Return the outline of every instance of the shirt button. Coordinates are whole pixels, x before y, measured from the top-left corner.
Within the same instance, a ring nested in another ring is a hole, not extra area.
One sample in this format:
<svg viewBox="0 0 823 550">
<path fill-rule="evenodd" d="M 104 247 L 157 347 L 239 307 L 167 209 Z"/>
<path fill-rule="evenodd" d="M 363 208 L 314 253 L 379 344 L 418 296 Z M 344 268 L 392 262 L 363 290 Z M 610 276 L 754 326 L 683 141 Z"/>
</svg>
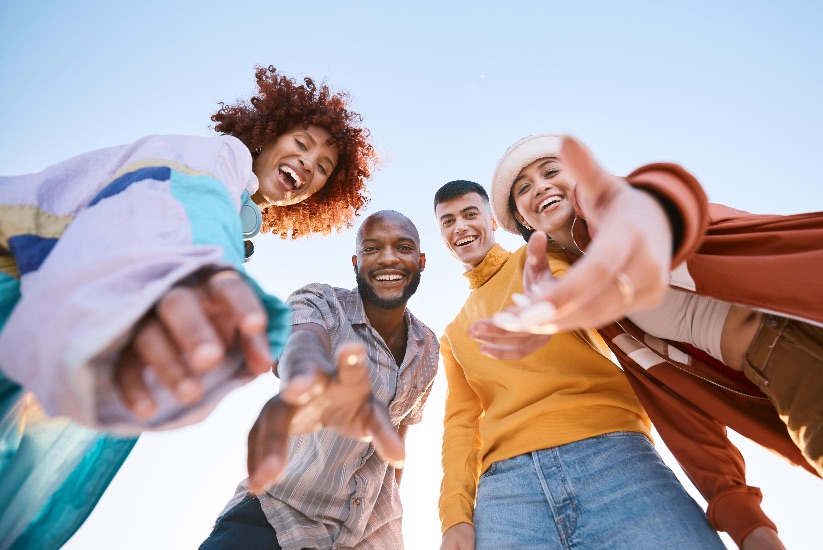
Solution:
<svg viewBox="0 0 823 550">
<path fill-rule="evenodd" d="M 359 507 L 361 502 L 362 501 L 358 498 L 355 498 L 353 501 L 353 503 L 355 507 Z"/>
</svg>

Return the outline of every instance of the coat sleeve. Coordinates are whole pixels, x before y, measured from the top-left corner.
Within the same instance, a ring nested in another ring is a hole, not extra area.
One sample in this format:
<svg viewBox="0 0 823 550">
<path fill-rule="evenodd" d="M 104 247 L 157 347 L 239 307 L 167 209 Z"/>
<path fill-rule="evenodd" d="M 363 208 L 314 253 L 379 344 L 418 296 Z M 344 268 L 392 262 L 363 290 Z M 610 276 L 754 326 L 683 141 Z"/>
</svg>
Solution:
<svg viewBox="0 0 823 550">
<path fill-rule="evenodd" d="M 640 167 L 625 178 L 633 186 L 648 192 L 657 198 L 665 208 L 673 227 L 676 240 L 672 260 L 672 267 L 676 267 L 696 252 L 701 242 L 709 222 L 709 214 L 708 199 L 701 185 L 694 176 L 678 165 L 669 163 L 657 163 Z"/>
<path fill-rule="evenodd" d="M 241 193 L 251 184 L 251 164 L 248 151 L 234 138 L 201 138 L 175 139 L 171 136 L 153 136 L 130 145 L 85 155 L 50 168 L 36 175 L 41 184 L 36 207 L 46 210 L 53 195 L 71 188 L 78 194 L 85 192 L 83 179 L 106 162 L 116 166 L 120 159 L 142 158 L 133 169 L 111 174 L 111 181 L 78 204 L 82 206 L 58 238 L 11 242 L 22 243 L 15 255 L 21 271 L 19 299 L 0 334 L 0 364 L 8 376 L 33 392 L 50 416 L 63 415 L 93 428 L 132 434 L 149 429 L 173 428 L 201 420 L 230 390 L 250 380 L 239 353 L 230 354 L 221 366 L 204 377 L 205 397 L 195 406 L 182 406 L 153 379 L 148 382 L 158 401 L 158 413 L 146 422 L 133 418 L 117 397 L 112 384 L 112 370 L 137 321 L 177 282 L 205 267 L 229 267 L 242 272 L 242 235 L 238 213 Z M 248 279 L 269 313 L 269 337 L 274 352 L 279 354 L 288 330 L 288 308 Z M 173 147 L 178 161 L 162 162 L 152 159 Z M 193 168 L 179 161 L 200 154 L 201 164 Z M 44 254 L 36 254 L 45 245 Z"/>
<path fill-rule="evenodd" d="M 776 530 L 774 523 L 765 515 L 760 506 L 762 495 L 759 489 L 746 485 L 745 463 L 741 454 L 728 438 L 726 427 L 681 397 L 673 393 L 639 367 L 618 356 L 637 395 L 666 445 L 694 484 L 709 504 L 707 514 L 710 523 L 718 530 L 727 532 L 739 546 L 744 538 L 756 527 L 767 526 Z"/>
<path fill-rule="evenodd" d="M 482 410 L 479 400 L 467 381 L 462 367 L 453 354 L 449 339 L 445 336 L 440 339 L 440 351 L 446 373 L 448 388 L 445 410 L 442 456 L 443 475 L 439 503 L 442 533 L 454 525 L 462 522 L 473 524 L 473 514 L 480 469 L 478 454 L 482 444 L 478 425 Z"/>
</svg>

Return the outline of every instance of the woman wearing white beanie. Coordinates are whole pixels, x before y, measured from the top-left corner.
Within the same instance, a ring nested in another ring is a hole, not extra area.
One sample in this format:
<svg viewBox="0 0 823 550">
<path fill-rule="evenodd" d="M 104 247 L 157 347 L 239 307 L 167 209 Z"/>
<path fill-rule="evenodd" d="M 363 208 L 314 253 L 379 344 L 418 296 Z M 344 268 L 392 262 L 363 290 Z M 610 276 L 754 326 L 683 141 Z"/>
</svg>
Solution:
<svg viewBox="0 0 823 550">
<path fill-rule="evenodd" d="M 726 436 L 726 425 L 819 476 L 823 473 L 823 406 L 818 398 L 823 388 L 823 312 L 807 298 L 823 295 L 819 274 L 823 266 L 823 213 L 777 216 L 752 215 L 719 205 L 709 204 L 697 181 L 678 165 L 660 163 L 641 167 L 623 180 L 603 171 L 584 147 L 566 136 L 543 134 L 520 139 L 502 157 L 493 177 L 491 198 L 495 216 L 502 227 L 529 240 L 529 259 L 524 282 L 527 296 L 491 322 L 482 320 L 472 328 L 472 336 L 486 342 L 482 350 L 493 356 L 530 353 L 557 332 L 588 322 L 594 327 L 619 319 L 599 330 L 620 363 L 662 438 L 709 503 L 708 518 L 718 530 L 726 530 L 743 549 L 759 542 L 773 548 L 782 548 L 774 525 L 760 509 L 760 491 L 746 485 L 743 459 Z M 580 260 L 564 281 L 554 281 L 545 263 L 546 235 L 564 248 L 571 263 Z M 648 250 L 657 250 L 657 268 L 664 248 L 672 253 L 669 287 L 657 288 L 660 275 Z M 641 196 L 663 208 L 635 207 Z M 787 272 L 795 279 L 791 285 L 784 284 Z M 639 311 L 662 301 L 654 310 Z"/>
</svg>

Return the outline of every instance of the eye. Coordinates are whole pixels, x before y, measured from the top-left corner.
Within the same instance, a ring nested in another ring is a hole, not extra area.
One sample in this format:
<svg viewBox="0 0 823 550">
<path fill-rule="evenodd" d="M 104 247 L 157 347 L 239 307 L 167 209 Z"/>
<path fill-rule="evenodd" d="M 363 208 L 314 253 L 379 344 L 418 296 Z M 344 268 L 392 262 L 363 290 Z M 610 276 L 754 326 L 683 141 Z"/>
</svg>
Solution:
<svg viewBox="0 0 823 550">
<path fill-rule="evenodd" d="M 362 252 L 366 253 L 375 251 L 376 249 L 377 251 L 377 247 L 373 246 L 366 246 L 368 247 L 363 247 Z"/>
<path fill-rule="evenodd" d="M 318 164 L 318 170 L 322 175 L 327 176 L 328 176 L 328 171 L 325 166 L 326 165 L 320 164 Z"/>
<path fill-rule="evenodd" d="M 442 226 L 445 227 L 446 227 L 452 224 L 454 220 L 452 219 L 446 219 L 442 221 Z"/>
<path fill-rule="evenodd" d="M 525 183 L 519 187 L 516 192 L 517 196 L 521 196 L 530 188 L 530 184 L 526 183 Z"/>
<path fill-rule="evenodd" d="M 550 179 L 557 175 L 560 171 L 559 169 L 555 169 L 554 168 L 547 170 L 542 176 L 546 179 Z"/>
<path fill-rule="evenodd" d="M 472 219 L 476 217 L 478 213 L 473 211 L 471 212 L 466 213 L 465 217 L 468 219 Z"/>
<path fill-rule="evenodd" d="M 412 246 L 408 245 L 402 245 L 397 248 L 400 250 L 406 252 L 413 252 L 414 248 Z"/>
<path fill-rule="evenodd" d="M 300 149 L 304 151 L 308 150 L 304 142 L 297 138 L 295 138 L 295 141 Z"/>
</svg>

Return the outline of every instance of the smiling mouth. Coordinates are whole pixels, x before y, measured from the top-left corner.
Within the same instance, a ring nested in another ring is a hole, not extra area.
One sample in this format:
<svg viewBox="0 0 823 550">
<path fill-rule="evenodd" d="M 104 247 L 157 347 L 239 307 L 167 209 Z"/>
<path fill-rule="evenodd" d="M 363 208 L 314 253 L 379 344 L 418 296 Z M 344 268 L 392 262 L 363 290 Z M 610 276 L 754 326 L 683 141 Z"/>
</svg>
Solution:
<svg viewBox="0 0 823 550">
<path fill-rule="evenodd" d="M 559 196 L 553 196 L 549 197 L 539 204 L 537 211 L 539 214 L 549 207 L 560 202 L 563 198 Z"/>
<path fill-rule="evenodd" d="M 474 242 L 477 238 L 473 236 L 471 237 L 467 237 L 459 240 L 455 242 L 455 246 L 462 247 L 470 244 Z"/>
<path fill-rule="evenodd" d="M 405 277 L 400 274 L 383 274 L 374 276 L 374 279 L 380 282 L 395 282 L 403 279 Z"/>
<path fill-rule="evenodd" d="M 282 174 L 286 182 L 291 186 L 292 190 L 296 191 L 302 188 L 305 184 L 305 180 L 302 179 L 299 174 L 290 167 L 286 165 L 279 166 L 280 173 Z"/>
</svg>

